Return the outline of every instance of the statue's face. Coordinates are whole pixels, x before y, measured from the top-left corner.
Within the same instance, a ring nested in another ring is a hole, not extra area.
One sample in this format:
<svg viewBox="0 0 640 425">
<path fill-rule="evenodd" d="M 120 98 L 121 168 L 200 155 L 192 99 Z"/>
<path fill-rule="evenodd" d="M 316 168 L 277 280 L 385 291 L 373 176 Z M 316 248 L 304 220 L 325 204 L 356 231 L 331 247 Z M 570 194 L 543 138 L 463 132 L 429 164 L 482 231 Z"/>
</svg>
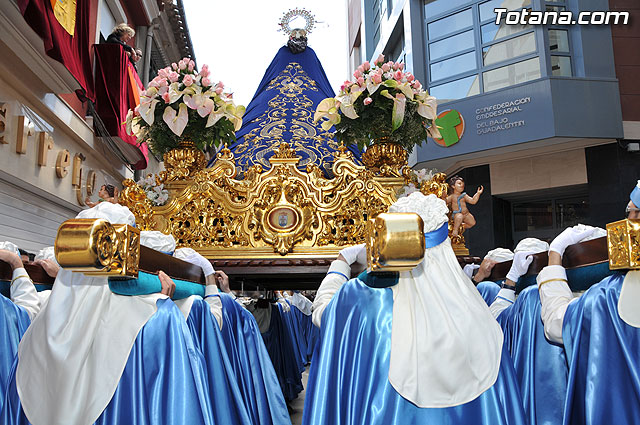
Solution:
<svg viewBox="0 0 640 425">
<path fill-rule="evenodd" d="M 98 196 L 102 198 L 108 197 L 109 195 L 106 189 L 106 187 L 104 184 L 100 189 L 98 193 Z"/>
<path fill-rule="evenodd" d="M 462 179 L 458 179 L 455 183 L 454 186 L 455 190 L 460 192 L 464 190 L 465 186 L 465 184 L 463 180 Z"/>
</svg>

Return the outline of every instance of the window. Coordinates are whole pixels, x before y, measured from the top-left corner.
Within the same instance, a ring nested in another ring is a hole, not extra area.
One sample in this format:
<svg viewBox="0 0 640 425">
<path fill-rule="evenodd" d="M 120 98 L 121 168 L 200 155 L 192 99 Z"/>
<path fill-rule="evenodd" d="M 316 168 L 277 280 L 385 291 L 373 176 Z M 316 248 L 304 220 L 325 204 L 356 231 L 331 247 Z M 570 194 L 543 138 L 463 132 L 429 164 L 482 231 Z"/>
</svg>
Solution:
<svg viewBox="0 0 640 425">
<path fill-rule="evenodd" d="M 442 13 L 454 10 L 459 7 L 469 2 L 471 0 L 433 0 L 428 2 L 425 6 L 425 14 L 428 18 L 436 16 Z"/>
<path fill-rule="evenodd" d="M 563 76 L 567 77 L 572 76 L 571 58 L 568 56 L 551 56 L 551 60 L 552 76 Z"/>
<path fill-rule="evenodd" d="M 549 36 L 549 50 L 553 52 L 569 52 L 569 47 L 568 30 L 551 29 L 550 28 L 548 32 Z"/>
<path fill-rule="evenodd" d="M 531 32 L 522 36 L 516 37 L 503 42 L 493 44 L 487 47 L 483 48 L 483 59 L 484 65 L 488 65 L 500 62 L 530 53 L 534 52 L 536 49 L 536 44 L 534 34 L 535 33 Z"/>
<path fill-rule="evenodd" d="M 471 8 L 465 10 L 428 24 L 428 39 L 434 39 L 444 36 L 473 25 Z"/>
<path fill-rule="evenodd" d="M 475 47 L 474 32 L 473 30 L 467 31 L 440 41 L 429 44 L 429 52 L 430 60 L 434 61 L 442 57 L 463 51 Z"/>
<path fill-rule="evenodd" d="M 528 25 L 504 25 L 506 24 L 497 25 L 492 22 L 487 24 L 486 24 L 481 27 L 482 39 L 482 43 L 489 43 L 520 32 L 526 31 L 532 29 L 532 26 Z"/>
<path fill-rule="evenodd" d="M 489 71 L 483 73 L 483 85 L 484 91 L 491 91 L 539 78 L 541 77 L 539 59 L 538 57 L 502 67 Z"/>
<path fill-rule="evenodd" d="M 446 101 L 455 100 L 475 95 L 480 93 L 479 80 L 477 75 L 471 75 L 473 76 L 466 77 L 447 83 L 431 87 L 429 93 L 440 101 Z"/>
<path fill-rule="evenodd" d="M 549 201 L 544 201 L 520 203 L 513 203 L 513 216 L 514 232 L 530 232 L 545 229 L 553 229 L 553 203 L 550 199 Z"/>
<path fill-rule="evenodd" d="M 490 19 L 495 21 L 497 15 L 493 12 L 495 8 L 505 8 L 509 10 L 514 10 L 529 6 L 531 6 L 531 0 L 490 0 L 479 5 L 480 18 L 481 22 L 485 21 Z"/>
<path fill-rule="evenodd" d="M 441 79 L 475 69 L 476 67 L 476 63 L 475 52 L 470 52 L 436 63 L 432 63 L 430 68 L 431 72 L 430 79 L 433 81 Z"/>
</svg>

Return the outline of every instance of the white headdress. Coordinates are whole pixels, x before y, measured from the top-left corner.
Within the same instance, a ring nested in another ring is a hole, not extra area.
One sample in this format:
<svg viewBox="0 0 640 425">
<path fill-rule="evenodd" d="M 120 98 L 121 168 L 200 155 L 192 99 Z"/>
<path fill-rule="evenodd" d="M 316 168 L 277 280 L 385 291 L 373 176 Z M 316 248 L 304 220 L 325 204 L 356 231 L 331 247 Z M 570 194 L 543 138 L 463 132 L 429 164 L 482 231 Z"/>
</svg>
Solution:
<svg viewBox="0 0 640 425">
<path fill-rule="evenodd" d="M 399 283 L 392 287 L 394 295 L 389 381 L 400 395 L 420 407 L 449 407 L 463 404 L 476 398 L 494 384 L 498 375 L 502 352 L 503 334 L 482 297 L 463 272 L 452 250 L 450 241 L 448 237 L 441 244 L 427 248 L 423 262 L 412 271 L 400 273 Z M 434 195 L 425 196 L 416 191 L 390 207 L 389 212 L 415 212 L 423 218 L 425 232 L 436 231 L 447 225 L 447 207 L 445 202 Z"/>
</svg>

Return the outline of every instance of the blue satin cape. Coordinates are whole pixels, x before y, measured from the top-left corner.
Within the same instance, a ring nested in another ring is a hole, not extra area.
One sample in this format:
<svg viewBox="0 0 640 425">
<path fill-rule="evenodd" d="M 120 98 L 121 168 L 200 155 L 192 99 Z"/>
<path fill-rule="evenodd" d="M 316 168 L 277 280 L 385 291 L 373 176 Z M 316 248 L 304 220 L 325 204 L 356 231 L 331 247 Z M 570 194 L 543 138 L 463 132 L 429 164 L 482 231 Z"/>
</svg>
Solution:
<svg viewBox="0 0 640 425">
<path fill-rule="evenodd" d="M 476 287 L 489 307 L 492 304 L 501 288 L 501 285 L 495 282 L 489 281 L 481 281 Z"/>
<path fill-rule="evenodd" d="M 296 357 L 292 340 L 279 306 L 271 304 L 270 308 L 272 309 L 270 325 L 268 330 L 262 334 L 263 339 L 279 381 L 282 392 L 286 401 L 294 400 L 303 389 L 301 372 L 299 363 Z"/>
<path fill-rule="evenodd" d="M 312 363 L 307 387 L 302 424 L 311 425 L 329 424 L 334 425 L 409 425 L 413 424 L 428 425 L 522 425 L 526 423 L 514 371 L 508 353 L 504 349 L 499 375 L 495 384 L 473 401 L 460 406 L 448 408 L 419 408 L 398 394 L 388 381 L 391 344 L 393 297 L 391 288 L 370 288 L 358 278 L 349 281 L 336 293 L 323 314 L 320 345 Z"/>
<path fill-rule="evenodd" d="M 116 390 L 111 400 L 101 415 L 95 423 L 100 425 L 195 424 L 216 424 L 211 407 L 211 398 L 216 396 L 209 393 L 202 354 L 196 349 L 182 314 L 175 304 L 169 299 L 162 299 L 157 302 L 158 310 L 143 327 L 137 337 Z M 23 425 L 29 423 L 22 409 L 17 392 L 15 374 L 17 358 L 12 371 L 0 419 L 0 423 L 7 425 Z"/>
<path fill-rule="evenodd" d="M 0 409 L 2 406 L 6 388 L 17 353 L 19 343 L 24 333 L 30 324 L 30 319 L 26 311 L 4 296 L 0 296 Z"/>
<path fill-rule="evenodd" d="M 293 305 L 291 305 L 291 313 L 294 318 L 296 324 L 299 328 L 299 333 L 302 343 L 304 351 L 304 355 L 307 364 L 310 361 L 319 335 L 319 329 L 313 325 L 311 316 L 303 313 L 300 309 Z"/>
<path fill-rule="evenodd" d="M 209 390 L 211 395 L 210 399 L 215 422 L 219 424 L 252 424 L 239 388 L 239 382 L 232 367 L 218 323 L 210 311 L 210 306 L 202 299 L 196 299 L 193 303 L 187 321 L 188 326 L 197 348 L 204 356 L 208 379 Z"/>
<path fill-rule="evenodd" d="M 291 425 L 290 418 L 281 388 L 272 363 L 253 315 L 241 306 L 228 295 L 219 294 L 223 307 L 223 324 L 221 332 L 233 372 L 238 382 L 239 389 L 252 424 L 257 425 Z"/>
<path fill-rule="evenodd" d="M 236 166 L 244 173 L 252 165 L 260 164 L 264 169 L 271 169 L 269 159 L 281 142 L 287 142 L 301 159 L 297 166 L 301 171 L 305 171 L 308 165 L 314 164 L 324 171 L 326 175 L 330 175 L 331 166 L 335 159 L 334 153 L 338 152 L 338 144 L 334 138 L 334 134 L 324 131 L 321 127 L 321 122 L 314 123 L 313 118 L 316 106 L 325 98 L 335 96 L 321 63 L 312 48 L 307 47 L 305 51 L 294 54 L 285 45 L 277 53 L 265 73 L 243 117 L 243 124 L 240 130 L 236 132 L 237 140 L 230 148 L 234 155 Z M 350 146 L 349 150 L 353 153 L 355 162 L 359 164 L 360 154 L 356 146 Z"/>
<path fill-rule="evenodd" d="M 640 424 L 640 330 L 625 323 L 618 315 L 618 301 L 625 273 L 615 273 L 590 288 L 577 300 L 569 304 L 563 322 L 563 340 L 569 364 L 569 372 L 564 421 L 564 425 Z"/>
<path fill-rule="evenodd" d="M 556 425 L 561 423 L 563 414 L 568 372 L 567 363 L 563 348 L 547 340 L 544 334 L 544 325 L 541 318 L 541 304 L 539 298 L 537 286 L 531 286 L 522 291 L 514 304 L 503 310 L 497 319 L 503 330 L 505 347 L 509 350 L 520 387 L 525 412 L 531 425 Z"/>
<path fill-rule="evenodd" d="M 295 356 L 300 368 L 300 373 L 304 372 L 306 364 L 307 349 L 302 332 L 302 330 L 294 313 L 293 310 L 298 308 L 293 307 L 287 300 L 289 307 L 289 312 L 285 311 L 282 305 L 278 304 L 280 311 L 290 335 Z"/>
</svg>

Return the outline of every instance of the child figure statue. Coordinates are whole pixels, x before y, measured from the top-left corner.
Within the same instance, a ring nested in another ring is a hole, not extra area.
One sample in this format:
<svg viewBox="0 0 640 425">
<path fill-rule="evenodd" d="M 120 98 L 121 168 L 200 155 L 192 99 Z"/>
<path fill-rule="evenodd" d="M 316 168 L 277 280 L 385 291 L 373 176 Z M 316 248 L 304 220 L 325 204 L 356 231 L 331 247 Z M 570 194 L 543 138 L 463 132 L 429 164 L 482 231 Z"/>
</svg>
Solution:
<svg viewBox="0 0 640 425">
<path fill-rule="evenodd" d="M 110 202 L 116 204 L 118 203 L 118 190 L 113 185 L 109 184 L 104 184 L 106 185 L 102 185 L 98 193 L 100 199 L 96 202 L 92 202 L 88 196 L 85 200 L 86 205 L 91 208 L 97 205 L 101 202 Z"/>
<path fill-rule="evenodd" d="M 449 186 L 450 194 L 447 196 L 446 201 L 453 217 L 453 223 L 452 236 L 456 237 L 463 232 L 459 229 L 462 225 L 465 230 L 473 227 L 476 223 L 474 216 L 470 213 L 467 207 L 467 202 L 472 205 L 477 203 L 481 194 L 483 193 L 483 187 L 480 186 L 473 197 L 464 192 L 465 186 L 464 179 L 456 175 L 449 180 Z"/>
</svg>

